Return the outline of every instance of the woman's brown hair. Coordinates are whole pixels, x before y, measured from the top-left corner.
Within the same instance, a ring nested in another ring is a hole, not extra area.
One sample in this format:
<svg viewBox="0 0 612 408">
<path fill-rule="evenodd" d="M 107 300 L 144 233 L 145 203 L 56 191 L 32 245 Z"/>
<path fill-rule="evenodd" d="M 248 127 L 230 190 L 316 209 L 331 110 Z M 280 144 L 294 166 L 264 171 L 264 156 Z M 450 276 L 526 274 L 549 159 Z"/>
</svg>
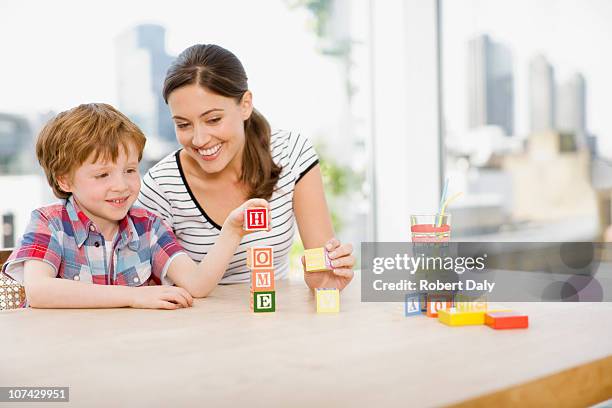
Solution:
<svg viewBox="0 0 612 408">
<path fill-rule="evenodd" d="M 167 72 L 163 89 L 163 96 L 167 104 L 170 93 L 179 88 L 196 83 L 209 91 L 225 97 L 232 97 L 238 104 L 248 89 L 247 76 L 242 64 L 234 54 L 218 45 L 208 44 L 196 44 L 184 50 L 173 63 Z M 245 136 L 241 179 L 249 188 L 249 198 L 270 198 L 278 181 L 282 169 L 273 161 L 270 149 L 271 128 L 268 122 L 262 114 L 254 108 L 249 118 L 244 122 Z"/>
</svg>

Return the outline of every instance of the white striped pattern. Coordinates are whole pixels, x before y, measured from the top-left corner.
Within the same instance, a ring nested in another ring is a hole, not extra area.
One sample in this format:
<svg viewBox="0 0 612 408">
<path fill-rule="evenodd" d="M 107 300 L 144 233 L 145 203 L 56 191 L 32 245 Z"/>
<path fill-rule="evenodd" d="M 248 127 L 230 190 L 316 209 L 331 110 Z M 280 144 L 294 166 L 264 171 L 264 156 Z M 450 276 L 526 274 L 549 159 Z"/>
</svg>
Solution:
<svg viewBox="0 0 612 408">
<path fill-rule="evenodd" d="M 251 246 L 270 246 L 274 248 L 275 277 L 278 279 L 286 276 L 289 268 L 288 254 L 292 245 L 295 228 L 295 221 L 292 201 L 295 184 L 307 172 L 318 163 L 318 157 L 310 141 L 300 134 L 281 130 L 271 133 L 271 149 L 273 160 L 283 168 L 275 190 L 270 200 L 272 228 L 270 232 L 255 232 L 245 236 L 231 260 L 221 283 L 248 282 L 250 277 L 246 264 L 246 249 Z M 179 150 L 170 154 L 150 169 L 144 177 L 141 190 L 137 204 L 142 206 L 160 215 L 173 229 L 180 244 L 195 261 L 199 262 L 204 257 L 219 235 L 221 227 L 212 221 L 197 202 L 187 186 L 178 161 Z"/>
</svg>

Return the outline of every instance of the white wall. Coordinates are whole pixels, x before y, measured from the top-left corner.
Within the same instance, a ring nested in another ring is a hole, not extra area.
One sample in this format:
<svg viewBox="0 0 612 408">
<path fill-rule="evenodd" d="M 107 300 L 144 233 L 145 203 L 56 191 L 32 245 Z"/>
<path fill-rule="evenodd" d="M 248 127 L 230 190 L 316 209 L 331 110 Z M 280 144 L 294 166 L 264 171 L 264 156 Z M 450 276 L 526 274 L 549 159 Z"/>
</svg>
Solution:
<svg viewBox="0 0 612 408">
<path fill-rule="evenodd" d="M 440 189 L 440 152 L 438 109 L 436 23 L 436 0 L 371 0 L 372 21 L 373 121 L 373 152 L 375 237 L 376 241 L 410 241 L 410 214 L 435 213 L 439 202 Z"/>
</svg>

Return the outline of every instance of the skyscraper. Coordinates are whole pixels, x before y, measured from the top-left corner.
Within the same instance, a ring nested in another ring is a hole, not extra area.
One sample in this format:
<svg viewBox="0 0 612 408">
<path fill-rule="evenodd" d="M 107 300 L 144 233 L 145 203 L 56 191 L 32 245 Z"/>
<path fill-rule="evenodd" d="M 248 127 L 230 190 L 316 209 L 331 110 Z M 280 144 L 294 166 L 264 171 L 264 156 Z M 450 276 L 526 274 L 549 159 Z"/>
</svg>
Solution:
<svg viewBox="0 0 612 408">
<path fill-rule="evenodd" d="M 577 146 L 585 146 L 587 129 L 586 110 L 586 82 L 583 75 L 579 73 L 575 73 L 565 81 L 559 84 L 557 92 L 557 115 L 556 117 L 557 129 L 562 132 L 575 134 Z"/>
<path fill-rule="evenodd" d="M 165 46 L 165 28 L 159 25 L 146 24 L 136 26 L 122 33 L 116 40 L 116 50 L 118 77 L 119 108 L 142 129 L 146 136 L 171 142 L 175 140 L 174 133 L 174 128 L 168 108 L 163 99 L 162 94 L 163 83 L 166 72 L 174 58 L 166 53 Z"/>
<path fill-rule="evenodd" d="M 468 64 L 468 106 L 469 114 L 468 123 L 470 128 L 489 125 L 496 125 L 502 128 L 507 135 L 512 135 L 514 131 L 514 99 L 512 61 L 512 56 L 509 48 L 499 43 L 493 42 L 488 35 L 481 35 L 469 41 Z"/>
<path fill-rule="evenodd" d="M 530 125 L 532 133 L 555 129 L 555 112 L 556 106 L 554 68 L 543 55 L 538 55 L 531 59 L 529 66 L 529 97 Z"/>
</svg>

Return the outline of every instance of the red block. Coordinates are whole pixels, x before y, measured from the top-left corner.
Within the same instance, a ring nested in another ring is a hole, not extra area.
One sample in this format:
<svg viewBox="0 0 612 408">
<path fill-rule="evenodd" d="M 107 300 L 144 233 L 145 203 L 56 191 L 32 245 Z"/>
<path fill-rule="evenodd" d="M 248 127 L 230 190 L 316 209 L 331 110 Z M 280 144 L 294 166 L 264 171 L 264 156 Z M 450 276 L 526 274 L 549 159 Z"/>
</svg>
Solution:
<svg viewBox="0 0 612 408">
<path fill-rule="evenodd" d="M 505 329 L 528 328 L 528 316 L 517 312 L 505 312 L 501 311 L 499 312 L 489 312 L 485 314 L 485 324 L 490 327 L 494 329 Z"/>
<path fill-rule="evenodd" d="M 265 231 L 269 229 L 269 214 L 267 208 L 263 207 L 253 207 L 245 209 L 244 217 L 244 231 Z"/>
<path fill-rule="evenodd" d="M 437 310 L 449 310 L 452 306 L 452 295 L 427 295 L 427 308 L 426 315 L 429 317 L 438 317 Z"/>
</svg>

